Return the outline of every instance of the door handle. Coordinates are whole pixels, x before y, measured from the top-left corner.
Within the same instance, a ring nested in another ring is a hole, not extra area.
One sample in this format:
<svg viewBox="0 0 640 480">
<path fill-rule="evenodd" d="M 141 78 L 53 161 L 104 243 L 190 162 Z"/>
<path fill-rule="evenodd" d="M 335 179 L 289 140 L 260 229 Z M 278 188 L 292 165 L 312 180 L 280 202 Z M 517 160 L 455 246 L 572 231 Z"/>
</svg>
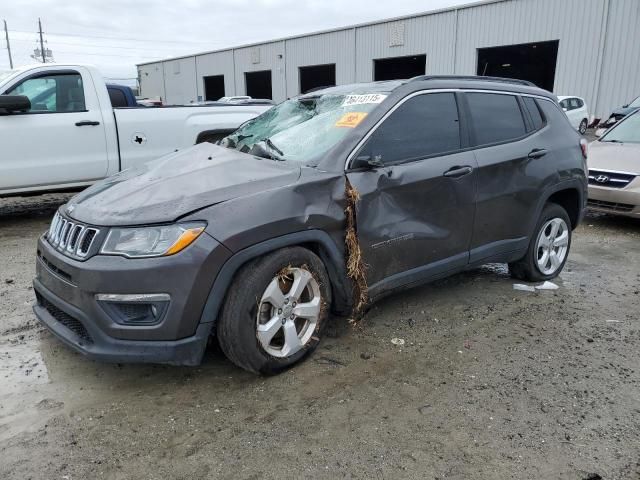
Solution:
<svg viewBox="0 0 640 480">
<path fill-rule="evenodd" d="M 459 178 L 466 175 L 470 174 L 474 169 L 470 166 L 455 166 L 443 173 L 443 177 L 455 178 Z"/>
<path fill-rule="evenodd" d="M 79 127 L 82 126 L 95 126 L 100 125 L 100 122 L 98 121 L 93 121 L 86 120 L 82 121 L 79 121 L 74 124 Z"/>
<path fill-rule="evenodd" d="M 549 152 L 546 151 L 548 150 L 535 148 L 528 154 L 528 158 L 532 159 L 536 159 L 540 158 L 544 156 Z"/>
</svg>

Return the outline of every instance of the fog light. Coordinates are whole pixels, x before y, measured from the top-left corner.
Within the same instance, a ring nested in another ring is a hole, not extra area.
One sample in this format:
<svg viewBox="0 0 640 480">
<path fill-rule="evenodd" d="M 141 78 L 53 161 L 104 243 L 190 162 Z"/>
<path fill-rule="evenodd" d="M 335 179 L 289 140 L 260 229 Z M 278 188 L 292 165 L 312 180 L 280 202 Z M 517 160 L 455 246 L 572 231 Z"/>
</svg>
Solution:
<svg viewBox="0 0 640 480">
<path fill-rule="evenodd" d="M 97 302 L 109 317 L 117 323 L 125 325 L 151 325 L 159 323 L 162 319 L 167 309 L 170 302 L 170 296 L 167 294 L 97 294 L 95 297 Z"/>
</svg>

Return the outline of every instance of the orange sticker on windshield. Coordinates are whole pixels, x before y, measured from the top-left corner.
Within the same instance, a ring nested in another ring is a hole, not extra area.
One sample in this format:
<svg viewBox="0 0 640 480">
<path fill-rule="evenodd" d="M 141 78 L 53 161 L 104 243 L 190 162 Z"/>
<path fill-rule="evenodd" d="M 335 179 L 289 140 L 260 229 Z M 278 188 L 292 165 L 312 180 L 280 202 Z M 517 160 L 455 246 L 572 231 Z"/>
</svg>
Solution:
<svg viewBox="0 0 640 480">
<path fill-rule="evenodd" d="M 343 127 L 354 128 L 367 116 L 367 112 L 348 112 L 343 115 L 335 124 L 336 127 Z"/>
</svg>

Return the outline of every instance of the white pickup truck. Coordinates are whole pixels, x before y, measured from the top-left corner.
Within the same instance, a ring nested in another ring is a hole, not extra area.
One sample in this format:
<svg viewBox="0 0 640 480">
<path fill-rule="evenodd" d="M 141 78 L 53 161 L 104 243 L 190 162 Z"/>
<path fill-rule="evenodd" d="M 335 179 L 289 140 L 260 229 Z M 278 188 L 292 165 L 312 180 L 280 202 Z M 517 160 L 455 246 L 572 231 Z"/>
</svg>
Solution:
<svg viewBox="0 0 640 480">
<path fill-rule="evenodd" d="M 202 141 L 214 141 L 236 129 L 241 124 L 267 110 L 271 105 L 245 103 L 241 105 L 222 104 L 199 106 L 113 108 L 106 86 L 100 73 L 95 67 L 82 65 L 41 64 L 21 68 L 0 74 L 0 196 L 76 188 L 84 186 L 128 168 Z"/>
</svg>

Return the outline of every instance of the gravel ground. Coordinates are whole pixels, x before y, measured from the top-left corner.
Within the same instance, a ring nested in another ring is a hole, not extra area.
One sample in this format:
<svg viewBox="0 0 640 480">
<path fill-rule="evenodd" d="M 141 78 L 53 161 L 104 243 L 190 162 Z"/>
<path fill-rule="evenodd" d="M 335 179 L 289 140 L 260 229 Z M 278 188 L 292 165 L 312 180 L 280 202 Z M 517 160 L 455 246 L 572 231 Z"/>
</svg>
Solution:
<svg viewBox="0 0 640 480">
<path fill-rule="evenodd" d="M 491 265 L 391 297 L 374 306 L 358 329 L 336 318 L 327 338 L 309 360 L 278 377 L 260 378 L 236 369 L 213 347 L 199 368 L 98 364 L 70 351 L 37 324 L 31 311 L 35 242 L 64 195 L 0 200 L 0 392 L 0 479 L 413 478 L 640 479 L 640 221 L 592 214 L 576 232 L 569 261 L 555 291 L 517 292 L 503 265 Z"/>
</svg>

